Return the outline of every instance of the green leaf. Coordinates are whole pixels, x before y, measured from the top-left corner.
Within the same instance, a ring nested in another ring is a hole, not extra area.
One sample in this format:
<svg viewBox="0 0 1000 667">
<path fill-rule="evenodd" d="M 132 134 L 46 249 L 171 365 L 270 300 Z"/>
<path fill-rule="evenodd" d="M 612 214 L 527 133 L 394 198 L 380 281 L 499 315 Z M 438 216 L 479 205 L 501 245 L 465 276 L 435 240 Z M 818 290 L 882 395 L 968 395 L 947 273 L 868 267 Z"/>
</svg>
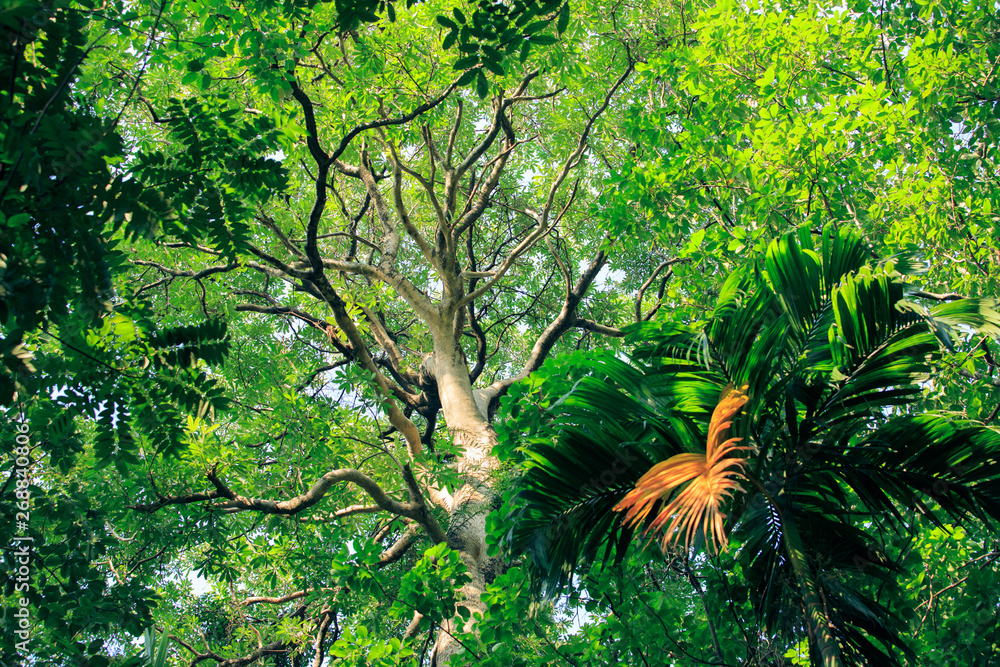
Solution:
<svg viewBox="0 0 1000 667">
<path fill-rule="evenodd" d="M 436 20 L 442 27 L 448 28 L 452 30 L 457 30 L 458 27 L 455 22 L 448 17 L 443 15 L 437 15 Z"/>
<path fill-rule="evenodd" d="M 480 70 L 478 74 L 477 81 L 477 94 L 480 99 L 484 99 L 487 97 L 489 90 L 489 84 L 484 74 Z"/>
<path fill-rule="evenodd" d="M 530 38 L 531 43 L 537 45 L 541 46 L 545 46 L 554 44 L 558 41 L 556 37 L 549 35 L 535 35 Z"/>
<path fill-rule="evenodd" d="M 524 63 L 528 57 L 531 46 L 531 42 L 529 40 L 525 40 L 522 45 L 520 49 L 519 59 L 521 63 Z"/>
<path fill-rule="evenodd" d="M 466 56 L 459 59 L 454 63 L 453 68 L 456 70 L 468 69 L 480 63 L 480 59 L 479 55 L 474 54 L 472 55 Z"/>
<path fill-rule="evenodd" d="M 545 28 L 549 23 L 549 21 L 546 21 L 537 21 L 526 26 L 523 31 L 523 34 L 527 35 L 531 35 Z"/>
<path fill-rule="evenodd" d="M 488 69 L 495 74 L 499 76 L 504 76 L 504 70 L 502 66 L 497 62 L 483 59 L 483 66 Z"/>
<path fill-rule="evenodd" d="M 560 35 L 565 32 L 568 26 L 570 15 L 570 9 L 569 4 L 567 1 L 563 6 L 559 14 L 557 21 L 557 31 Z"/>
<path fill-rule="evenodd" d="M 493 61 L 497 63 L 502 63 L 503 59 L 503 55 L 498 50 L 487 44 L 483 44 L 482 47 L 484 61 Z"/>
<path fill-rule="evenodd" d="M 457 86 L 464 86 L 472 82 L 478 75 L 479 71 L 475 69 L 470 69 L 465 72 L 458 80 Z"/>
<path fill-rule="evenodd" d="M 5 223 L 8 228 L 17 228 L 28 224 L 31 220 L 31 216 L 27 213 L 17 213 L 8 218 Z"/>
</svg>

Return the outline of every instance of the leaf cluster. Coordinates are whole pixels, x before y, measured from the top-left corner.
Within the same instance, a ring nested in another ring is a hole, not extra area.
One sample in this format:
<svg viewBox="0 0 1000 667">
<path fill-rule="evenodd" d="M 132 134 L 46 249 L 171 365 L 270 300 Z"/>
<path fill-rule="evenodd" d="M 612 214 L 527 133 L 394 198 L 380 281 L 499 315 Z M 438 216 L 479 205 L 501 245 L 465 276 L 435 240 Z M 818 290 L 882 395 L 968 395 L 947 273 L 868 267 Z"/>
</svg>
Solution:
<svg viewBox="0 0 1000 667">
<path fill-rule="evenodd" d="M 613 507 L 652 463 L 685 451 L 704 449 L 708 418 L 716 398 L 727 385 L 749 387 L 750 402 L 733 432 L 752 448 L 746 459 L 744 491 L 731 502 L 729 522 L 735 554 L 765 630 L 796 634 L 789 622 L 804 605 L 813 656 L 834 646 L 850 664 L 912 654 L 901 637 L 899 621 L 866 587 L 872 580 L 891 586 L 901 570 L 888 555 L 883 536 L 913 530 L 915 514 L 938 523 L 1000 519 L 999 438 L 994 430 L 943 413 L 908 411 L 962 326 L 996 337 L 1000 320 L 994 301 L 971 299 L 925 307 L 909 299 L 912 289 L 892 264 L 869 265 L 867 245 L 851 229 L 826 227 L 816 247 L 808 234 L 785 236 L 771 244 L 763 262 L 730 275 L 708 320 L 693 325 L 661 320 L 632 328 L 632 341 L 637 344 L 630 362 L 598 358 L 587 362 L 590 373 L 546 409 L 549 434 L 518 442 L 523 457 L 517 495 L 509 503 L 509 546 L 528 552 L 542 590 L 560 591 L 596 560 L 622 562 L 633 536 Z M 827 639 L 811 619 L 817 613 L 831 629 Z"/>
</svg>

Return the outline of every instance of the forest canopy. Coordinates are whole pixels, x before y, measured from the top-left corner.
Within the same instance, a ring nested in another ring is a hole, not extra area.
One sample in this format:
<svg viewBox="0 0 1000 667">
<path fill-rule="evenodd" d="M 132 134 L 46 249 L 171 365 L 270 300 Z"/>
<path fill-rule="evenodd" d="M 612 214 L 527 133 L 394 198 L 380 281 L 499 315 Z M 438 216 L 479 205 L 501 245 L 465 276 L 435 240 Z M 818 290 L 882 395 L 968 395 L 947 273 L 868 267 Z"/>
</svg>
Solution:
<svg viewBox="0 0 1000 667">
<path fill-rule="evenodd" d="M 988 665 L 1000 651 L 1000 367 L 1000 187 L 1000 7 L 970 0 L 857 2 L 466 0 L 9 0 L 0 11 L 0 397 L 4 418 L 0 498 L 4 620 L 0 664 L 125 666 L 542 665 Z"/>
</svg>

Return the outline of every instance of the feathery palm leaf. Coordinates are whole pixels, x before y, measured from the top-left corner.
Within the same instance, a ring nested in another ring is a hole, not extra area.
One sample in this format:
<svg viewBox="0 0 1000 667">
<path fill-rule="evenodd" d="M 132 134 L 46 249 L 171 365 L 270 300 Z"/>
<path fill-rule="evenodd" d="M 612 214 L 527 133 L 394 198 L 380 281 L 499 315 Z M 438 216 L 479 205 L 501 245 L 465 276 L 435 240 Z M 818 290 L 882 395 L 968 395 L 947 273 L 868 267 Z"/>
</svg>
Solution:
<svg viewBox="0 0 1000 667">
<path fill-rule="evenodd" d="M 635 487 L 612 510 L 626 512 L 624 523 L 631 528 L 643 523 L 654 507 L 670 496 L 678 486 L 688 483 L 650 522 L 645 532 L 663 532 L 663 548 L 678 540 L 682 531 L 685 535 L 685 549 L 689 549 L 696 530 L 700 527 L 706 536 L 711 536 L 710 545 L 717 550 L 725 548 L 726 543 L 721 504 L 725 497 L 731 497 L 733 491 L 743 491 L 736 480 L 745 478 L 736 469 L 742 469 L 744 462 L 742 458 L 729 456 L 735 451 L 748 449 L 735 445 L 742 439 L 732 438 L 723 442 L 722 435 L 732 424 L 731 419 L 748 401 L 745 386 L 739 390 L 729 387 L 724 392 L 711 417 L 705 453 L 682 453 L 656 464 L 636 483 Z"/>
</svg>

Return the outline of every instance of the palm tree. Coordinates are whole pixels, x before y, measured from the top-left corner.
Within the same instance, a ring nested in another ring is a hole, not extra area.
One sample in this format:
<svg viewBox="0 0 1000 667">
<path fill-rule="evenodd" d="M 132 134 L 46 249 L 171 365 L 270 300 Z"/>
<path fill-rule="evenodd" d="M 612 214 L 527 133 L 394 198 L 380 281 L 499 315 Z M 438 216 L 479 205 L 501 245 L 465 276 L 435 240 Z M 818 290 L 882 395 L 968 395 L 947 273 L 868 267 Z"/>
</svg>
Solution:
<svg viewBox="0 0 1000 667">
<path fill-rule="evenodd" d="M 858 582 L 873 576 L 892 579 L 895 568 L 878 538 L 884 531 L 913 528 L 905 518 L 916 512 L 936 522 L 1000 519 L 1000 433 L 948 413 L 917 411 L 917 402 L 954 337 L 975 330 L 994 337 L 1000 334 L 1000 315 L 993 300 L 965 299 L 923 307 L 906 277 L 915 267 L 906 261 L 871 263 L 868 245 L 851 229 L 827 226 L 816 249 L 809 234 L 789 234 L 771 243 L 763 263 L 730 275 L 708 320 L 695 325 L 665 321 L 635 325 L 629 335 L 636 347 L 629 362 L 607 356 L 594 362 L 592 371 L 549 409 L 551 436 L 524 446 L 509 546 L 529 552 L 539 585 L 551 594 L 566 585 L 582 565 L 613 557 L 620 560 L 638 532 L 661 536 L 663 547 L 713 551 L 732 545 L 768 629 L 794 614 L 808 633 L 812 662 L 824 666 L 900 663 L 898 655 L 910 655 L 893 620 Z"/>
</svg>

